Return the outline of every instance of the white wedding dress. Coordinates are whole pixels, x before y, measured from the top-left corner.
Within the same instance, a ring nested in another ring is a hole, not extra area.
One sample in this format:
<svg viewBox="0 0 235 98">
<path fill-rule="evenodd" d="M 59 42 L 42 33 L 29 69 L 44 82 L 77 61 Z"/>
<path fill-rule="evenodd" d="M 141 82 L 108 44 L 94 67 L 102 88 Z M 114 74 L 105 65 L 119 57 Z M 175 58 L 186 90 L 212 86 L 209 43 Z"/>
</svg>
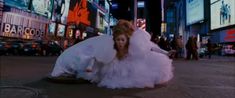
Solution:
<svg viewBox="0 0 235 98">
<path fill-rule="evenodd" d="M 54 68 L 50 76 L 56 77 L 62 75 L 65 73 L 74 74 L 79 78 L 83 78 L 98 83 L 98 86 L 110 88 L 114 89 L 115 88 L 135 88 L 154 87 L 155 84 L 157 84 L 169 81 L 173 76 L 172 60 L 166 55 L 168 52 L 161 49 L 157 45 L 150 41 L 150 35 L 146 32 L 142 30 L 138 29 L 133 34 L 130 39 L 128 54 L 125 59 L 119 60 L 115 57 L 116 53 L 113 47 L 114 45 L 113 41 L 112 36 L 104 35 L 96 37 L 90 38 L 71 47 L 67 49 L 59 56 L 57 60 Z M 86 72 L 85 69 L 89 67 L 92 68 L 92 72 Z"/>
<path fill-rule="evenodd" d="M 113 47 L 114 43 L 113 42 L 112 36 L 107 35 L 103 35 L 101 36 L 93 37 L 76 44 L 70 47 L 63 52 L 57 59 L 52 72 L 51 71 L 51 76 L 54 77 L 70 75 L 76 75 L 77 78 L 82 78 L 84 79 L 93 81 L 97 81 L 98 78 L 96 74 L 100 66 L 110 63 L 115 56 L 116 52 Z M 92 72 L 86 72 L 86 68 L 92 68 Z"/>
<path fill-rule="evenodd" d="M 119 60 L 116 58 L 109 64 L 102 67 L 101 72 L 101 79 L 98 85 L 101 86 L 114 89 L 117 88 L 139 88 L 150 87 L 154 87 L 155 84 L 163 83 L 169 81 L 173 76 L 172 60 L 166 55 L 168 52 L 161 49 L 157 45 L 150 41 L 150 35 L 146 32 L 142 30 L 139 29 L 134 32 L 130 39 L 129 53 L 125 59 Z"/>
</svg>

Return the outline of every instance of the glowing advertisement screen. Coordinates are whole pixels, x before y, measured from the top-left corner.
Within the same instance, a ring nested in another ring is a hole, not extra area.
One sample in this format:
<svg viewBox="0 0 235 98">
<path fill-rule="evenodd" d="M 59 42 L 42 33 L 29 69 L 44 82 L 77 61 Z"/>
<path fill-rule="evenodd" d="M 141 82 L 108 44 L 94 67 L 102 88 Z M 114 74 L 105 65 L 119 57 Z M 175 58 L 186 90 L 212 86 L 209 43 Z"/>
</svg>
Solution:
<svg viewBox="0 0 235 98">
<path fill-rule="evenodd" d="M 210 1 L 211 7 L 211 30 L 212 30 L 228 26 L 234 25 L 235 23 L 235 0 L 212 0 Z"/>
<path fill-rule="evenodd" d="M 198 22 L 204 19 L 204 0 L 186 0 L 186 19 L 187 17 L 186 21 L 187 25 L 190 25 Z"/>
<path fill-rule="evenodd" d="M 4 0 L 4 4 L 9 6 L 14 7 L 21 9 L 28 9 L 30 1 L 31 0 Z"/>
<path fill-rule="evenodd" d="M 54 8 L 53 13 L 52 20 L 55 21 L 60 22 L 58 23 L 66 24 L 67 22 L 68 11 L 69 11 L 70 0 L 56 0 L 54 1 L 54 5 L 53 8 L 54 6 L 53 10 Z"/>
<path fill-rule="evenodd" d="M 137 6 L 139 8 L 144 8 L 145 4 L 144 1 L 138 1 Z"/>
<path fill-rule="evenodd" d="M 220 42 L 235 42 L 235 28 L 231 29 L 229 29 L 227 30 L 221 31 L 219 37 L 220 35 Z"/>
<path fill-rule="evenodd" d="M 59 24 L 58 25 L 57 32 L 57 36 L 63 37 L 65 33 L 65 25 Z"/>
<path fill-rule="evenodd" d="M 48 17 L 46 18 L 51 18 L 52 14 L 53 4 L 53 0 L 32 0 L 32 3 L 31 10 L 39 14 Z"/>
<path fill-rule="evenodd" d="M 96 22 L 97 8 L 96 8 L 91 4 L 93 3 L 90 3 L 86 0 L 70 0 L 70 3 L 67 21 L 68 24 L 72 23 L 73 24 L 84 24 L 89 26 L 94 27 L 96 26 Z"/>
<path fill-rule="evenodd" d="M 55 33 L 56 23 L 51 23 L 50 22 L 49 27 L 48 31 L 49 29 L 49 35 L 54 35 Z"/>
</svg>

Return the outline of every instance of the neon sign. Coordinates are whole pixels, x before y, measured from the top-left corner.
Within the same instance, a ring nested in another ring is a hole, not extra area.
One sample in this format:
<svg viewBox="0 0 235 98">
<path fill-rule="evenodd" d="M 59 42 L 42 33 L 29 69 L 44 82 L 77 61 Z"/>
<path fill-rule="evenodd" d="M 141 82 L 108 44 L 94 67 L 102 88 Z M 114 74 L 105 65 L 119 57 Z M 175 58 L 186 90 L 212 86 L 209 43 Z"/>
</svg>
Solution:
<svg viewBox="0 0 235 98">
<path fill-rule="evenodd" d="M 224 39 L 226 41 L 231 41 L 235 42 L 235 29 L 232 29 L 227 31 L 225 36 Z"/>
<path fill-rule="evenodd" d="M 21 25 L 16 25 L 5 23 L 4 23 L 2 31 L 2 35 L 1 33 L 2 36 L 10 37 L 14 37 L 28 39 L 40 39 L 44 36 L 44 32 L 40 31 L 42 30 L 27 27 L 19 26 Z"/>
</svg>

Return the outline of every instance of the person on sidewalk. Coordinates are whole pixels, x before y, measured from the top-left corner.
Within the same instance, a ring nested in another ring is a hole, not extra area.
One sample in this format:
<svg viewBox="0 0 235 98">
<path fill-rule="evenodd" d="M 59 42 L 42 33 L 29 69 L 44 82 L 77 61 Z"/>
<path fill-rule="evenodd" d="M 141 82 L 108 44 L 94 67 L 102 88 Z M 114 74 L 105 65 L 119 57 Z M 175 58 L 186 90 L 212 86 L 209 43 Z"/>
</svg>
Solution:
<svg viewBox="0 0 235 98">
<path fill-rule="evenodd" d="M 193 36 L 192 49 L 192 59 L 195 60 L 199 60 L 198 51 L 199 46 L 197 41 L 197 37 L 195 36 Z"/>
<path fill-rule="evenodd" d="M 206 45 L 207 47 L 207 54 L 209 59 L 211 59 L 212 51 L 212 44 L 209 38 L 208 41 Z"/>
<path fill-rule="evenodd" d="M 186 46 L 185 44 L 187 54 L 186 59 L 189 60 L 191 59 L 193 53 L 191 52 L 193 52 L 193 48 L 192 43 L 193 43 L 193 39 L 194 38 L 190 37 L 189 38 L 187 41 Z"/>
</svg>

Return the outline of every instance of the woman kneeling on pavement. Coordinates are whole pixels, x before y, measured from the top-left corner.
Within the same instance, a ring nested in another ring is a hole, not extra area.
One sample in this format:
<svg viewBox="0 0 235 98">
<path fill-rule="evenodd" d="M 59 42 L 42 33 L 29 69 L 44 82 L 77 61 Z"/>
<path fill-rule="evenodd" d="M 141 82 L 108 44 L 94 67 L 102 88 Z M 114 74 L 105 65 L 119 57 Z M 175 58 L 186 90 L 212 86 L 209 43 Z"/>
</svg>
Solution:
<svg viewBox="0 0 235 98">
<path fill-rule="evenodd" d="M 52 77 L 67 76 L 75 75 L 77 78 L 81 78 L 96 83 L 101 87 L 105 87 L 114 89 L 117 88 L 143 88 L 147 87 L 152 88 L 156 85 L 165 83 L 172 79 L 173 73 L 172 60 L 168 56 L 170 53 L 159 48 L 157 45 L 150 41 L 150 37 L 149 33 L 140 29 L 134 29 L 133 25 L 129 22 L 125 20 L 120 20 L 117 24 L 113 29 L 113 36 L 103 35 L 91 38 L 77 44 L 65 50 L 58 58 L 51 74 Z"/>
</svg>

